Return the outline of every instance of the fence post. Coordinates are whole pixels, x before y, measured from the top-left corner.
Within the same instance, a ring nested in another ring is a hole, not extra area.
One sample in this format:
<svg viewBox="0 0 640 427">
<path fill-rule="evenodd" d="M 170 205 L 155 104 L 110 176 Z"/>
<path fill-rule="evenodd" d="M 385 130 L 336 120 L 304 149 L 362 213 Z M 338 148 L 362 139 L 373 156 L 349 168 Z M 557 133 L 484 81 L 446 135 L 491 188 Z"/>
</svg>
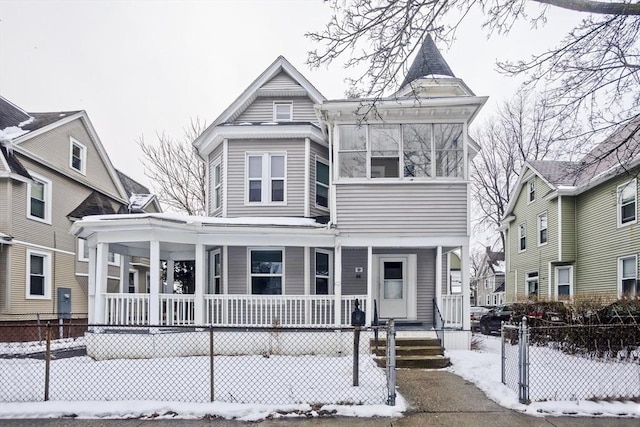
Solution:
<svg viewBox="0 0 640 427">
<path fill-rule="evenodd" d="M 395 406 L 396 402 L 396 360 L 395 331 L 395 323 L 394 319 L 390 319 L 387 323 L 387 358 L 386 362 L 387 372 L 387 380 L 388 396 L 387 405 L 391 406 Z"/>
<path fill-rule="evenodd" d="M 360 327 L 356 326 L 354 329 L 354 337 L 353 360 L 353 386 L 359 386 L 359 357 L 360 335 Z"/>
<path fill-rule="evenodd" d="M 214 400 L 214 347 L 213 332 L 213 328 L 210 324 L 209 329 L 209 339 L 210 361 L 210 401 L 213 402 Z"/>
<path fill-rule="evenodd" d="M 528 332 L 526 315 L 525 317 L 524 315 L 519 330 L 519 396 L 520 403 L 526 404 L 530 403 L 529 396 L 529 373 L 528 340 Z"/>
<path fill-rule="evenodd" d="M 50 322 L 47 322 L 46 331 L 45 333 L 46 337 L 45 363 L 45 373 L 44 396 L 44 400 L 47 401 L 49 400 L 50 372 L 50 362 L 51 356 L 50 352 L 51 348 L 51 327 Z"/>
<path fill-rule="evenodd" d="M 505 366 L 506 362 L 505 349 L 505 323 L 503 320 L 501 323 L 501 380 L 502 384 L 506 384 L 505 375 L 505 371 L 506 367 Z"/>
</svg>

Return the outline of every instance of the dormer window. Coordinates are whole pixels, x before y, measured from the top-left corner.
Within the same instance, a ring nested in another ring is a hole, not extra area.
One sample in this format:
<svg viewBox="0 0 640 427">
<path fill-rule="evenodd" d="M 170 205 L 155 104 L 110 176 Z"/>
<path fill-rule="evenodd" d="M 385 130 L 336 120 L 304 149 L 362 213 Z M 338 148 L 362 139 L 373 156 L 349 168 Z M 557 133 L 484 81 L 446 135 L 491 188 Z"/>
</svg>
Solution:
<svg viewBox="0 0 640 427">
<path fill-rule="evenodd" d="M 273 110 L 274 114 L 274 122 L 284 122 L 293 120 L 292 111 L 292 102 L 274 102 L 274 106 Z"/>
<path fill-rule="evenodd" d="M 86 172 L 86 148 L 84 145 L 72 138 L 70 140 L 70 167 L 76 171 L 84 175 Z"/>
</svg>

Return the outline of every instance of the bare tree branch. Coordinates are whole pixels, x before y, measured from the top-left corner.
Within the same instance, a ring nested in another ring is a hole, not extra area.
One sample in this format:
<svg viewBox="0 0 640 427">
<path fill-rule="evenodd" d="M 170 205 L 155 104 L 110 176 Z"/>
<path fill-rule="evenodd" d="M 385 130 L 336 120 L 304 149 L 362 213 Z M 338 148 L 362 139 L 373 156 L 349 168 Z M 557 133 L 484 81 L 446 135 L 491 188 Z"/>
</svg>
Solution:
<svg viewBox="0 0 640 427">
<path fill-rule="evenodd" d="M 147 143 L 142 136 L 137 142 L 144 154 L 145 175 L 151 179 L 151 184 L 160 201 L 176 211 L 192 215 L 204 215 L 206 204 L 206 166 L 193 150 L 192 143 L 206 128 L 206 123 L 196 118 L 184 129 L 184 133 L 180 141 L 162 133 L 157 134 L 157 143 Z"/>
</svg>

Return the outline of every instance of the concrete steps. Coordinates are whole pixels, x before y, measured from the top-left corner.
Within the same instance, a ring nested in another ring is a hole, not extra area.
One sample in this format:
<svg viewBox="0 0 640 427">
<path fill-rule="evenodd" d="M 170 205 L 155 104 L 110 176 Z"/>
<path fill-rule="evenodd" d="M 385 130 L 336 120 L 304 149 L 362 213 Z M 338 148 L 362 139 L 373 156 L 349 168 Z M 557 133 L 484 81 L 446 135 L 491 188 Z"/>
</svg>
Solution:
<svg viewBox="0 0 640 427">
<path fill-rule="evenodd" d="M 437 369 L 444 368 L 450 365 L 449 359 L 444 356 L 443 351 L 440 346 L 440 341 L 435 338 L 396 338 L 396 368 L 423 369 Z M 382 367 L 386 367 L 386 340 L 380 339 L 376 350 L 375 340 L 370 340 L 370 346 L 372 354 L 376 355 L 376 363 Z"/>
</svg>

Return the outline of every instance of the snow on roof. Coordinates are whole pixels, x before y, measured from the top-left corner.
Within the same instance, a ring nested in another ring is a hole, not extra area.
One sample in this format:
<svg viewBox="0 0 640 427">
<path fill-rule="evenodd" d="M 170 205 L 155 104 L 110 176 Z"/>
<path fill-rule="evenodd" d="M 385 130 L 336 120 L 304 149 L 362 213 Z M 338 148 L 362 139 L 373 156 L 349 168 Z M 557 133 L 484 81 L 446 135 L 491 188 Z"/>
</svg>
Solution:
<svg viewBox="0 0 640 427">
<path fill-rule="evenodd" d="M 155 219 L 176 222 L 180 222 L 186 224 L 220 226 L 273 226 L 326 228 L 325 224 L 317 223 L 314 219 L 310 218 L 278 217 L 245 217 L 227 218 L 183 215 L 167 213 L 146 213 L 144 214 L 129 214 L 107 215 L 100 215 L 84 217 L 83 220 L 91 220 L 108 221 L 132 219 Z"/>
<path fill-rule="evenodd" d="M 10 126 L 0 130 L 0 141 L 10 141 L 29 132 L 28 130 L 25 130 L 20 127 L 16 126 Z"/>
<path fill-rule="evenodd" d="M 132 193 L 129 199 L 129 209 L 133 210 L 136 209 L 143 209 L 150 201 L 154 196 L 150 194 L 138 194 Z"/>
<path fill-rule="evenodd" d="M 501 260 L 500 261 L 496 261 L 494 262 L 494 266 L 493 268 L 495 272 L 497 272 L 504 273 L 506 270 L 506 265 L 505 261 Z"/>
</svg>

